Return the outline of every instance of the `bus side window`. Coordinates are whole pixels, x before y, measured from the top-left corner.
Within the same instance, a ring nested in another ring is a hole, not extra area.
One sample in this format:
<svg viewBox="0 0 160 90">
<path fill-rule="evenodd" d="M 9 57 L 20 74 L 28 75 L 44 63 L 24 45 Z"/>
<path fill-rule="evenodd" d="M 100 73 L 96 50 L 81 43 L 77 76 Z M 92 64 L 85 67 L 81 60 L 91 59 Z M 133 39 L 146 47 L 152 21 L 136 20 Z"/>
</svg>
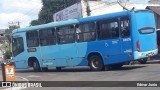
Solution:
<svg viewBox="0 0 160 90">
<path fill-rule="evenodd" d="M 73 25 L 70 25 L 66 26 L 58 27 L 56 31 L 57 31 L 57 40 L 58 44 L 62 44 L 73 43 L 75 42 L 75 29 Z"/>
<path fill-rule="evenodd" d="M 92 41 L 96 39 L 95 27 L 95 23 L 93 22 L 88 22 L 90 23 L 79 24 L 81 25 L 76 25 L 76 39 L 79 43 L 80 42 Z"/>
<path fill-rule="evenodd" d="M 121 18 L 121 36 L 124 37 L 129 37 L 130 35 L 130 24 L 128 23 L 130 23 L 128 18 Z"/>
<path fill-rule="evenodd" d="M 111 28 L 112 38 L 116 38 L 119 37 L 119 29 L 118 22 L 114 22 L 110 23 L 112 30 Z"/>
<path fill-rule="evenodd" d="M 79 43 L 80 37 L 80 35 L 81 31 L 79 27 L 79 25 L 77 25 L 75 26 L 76 30 L 76 37 L 77 37 L 76 39 Z"/>
<path fill-rule="evenodd" d="M 106 39 L 110 38 L 109 33 L 108 29 L 107 31 L 108 24 L 107 26 L 107 21 L 106 23 L 104 22 L 99 22 L 98 25 L 98 38 L 101 39 Z"/>
<path fill-rule="evenodd" d="M 39 31 L 40 43 L 41 46 L 53 45 L 57 43 L 56 42 L 55 29 L 54 28 L 51 28 L 47 29 L 43 29 Z"/>
<path fill-rule="evenodd" d="M 119 32 L 118 19 L 109 19 L 111 20 L 107 20 L 99 21 L 98 24 L 98 29 L 97 34 L 98 32 L 98 38 L 102 40 L 105 39 L 110 39 L 119 37 Z"/>
<path fill-rule="evenodd" d="M 36 31 L 30 31 L 26 33 L 27 45 L 29 47 L 37 47 L 39 45 L 38 32 Z"/>
</svg>

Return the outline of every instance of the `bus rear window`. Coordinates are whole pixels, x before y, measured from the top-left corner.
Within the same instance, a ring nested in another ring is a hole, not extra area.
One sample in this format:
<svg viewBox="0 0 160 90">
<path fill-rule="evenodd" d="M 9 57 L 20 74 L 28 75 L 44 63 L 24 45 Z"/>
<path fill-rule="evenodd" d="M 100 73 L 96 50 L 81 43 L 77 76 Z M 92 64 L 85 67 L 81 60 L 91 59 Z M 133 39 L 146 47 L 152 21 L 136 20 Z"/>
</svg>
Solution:
<svg viewBox="0 0 160 90">
<path fill-rule="evenodd" d="M 142 34 L 149 34 L 154 33 L 155 29 L 151 27 L 146 27 L 139 29 L 139 33 Z"/>
</svg>

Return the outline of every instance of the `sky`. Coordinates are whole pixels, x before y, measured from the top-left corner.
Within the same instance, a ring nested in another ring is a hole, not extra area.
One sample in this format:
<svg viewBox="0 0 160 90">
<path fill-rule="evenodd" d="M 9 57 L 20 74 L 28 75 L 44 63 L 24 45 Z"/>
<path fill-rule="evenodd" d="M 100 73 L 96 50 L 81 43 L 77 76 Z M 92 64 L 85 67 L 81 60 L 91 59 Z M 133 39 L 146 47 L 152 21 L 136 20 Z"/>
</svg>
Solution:
<svg viewBox="0 0 160 90">
<path fill-rule="evenodd" d="M 22 27 L 26 27 L 30 25 L 28 24 L 33 20 L 37 19 L 38 18 L 38 14 L 41 9 L 42 5 L 41 0 L 0 0 L 0 29 L 4 29 L 8 28 L 8 23 L 17 22 L 18 22 L 19 20 L 21 28 Z M 149 1 L 147 0 L 131 0 L 132 2 L 141 3 L 146 3 Z M 115 0 L 102 0 L 105 1 L 117 1 Z"/>
<path fill-rule="evenodd" d="M 146 3 L 150 0 L 129 0 L 130 2 L 139 3 Z M 112 1 L 110 2 L 114 1 L 118 1 L 116 0 L 102 0 L 105 1 Z M 120 0 L 123 1 L 128 1 L 126 0 Z"/>
<path fill-rule="evenodd" d="M 38 18 L 38 13 L 40 10 L 42 6 L 41 1 L 42 0 L 0 0 L 0 29 L 4 29 L 8 28 L 8 23 L 17 22 L 19 21 L 22 28 L 23 27 L 29 26 L 30 21 Z"/>
</svg>

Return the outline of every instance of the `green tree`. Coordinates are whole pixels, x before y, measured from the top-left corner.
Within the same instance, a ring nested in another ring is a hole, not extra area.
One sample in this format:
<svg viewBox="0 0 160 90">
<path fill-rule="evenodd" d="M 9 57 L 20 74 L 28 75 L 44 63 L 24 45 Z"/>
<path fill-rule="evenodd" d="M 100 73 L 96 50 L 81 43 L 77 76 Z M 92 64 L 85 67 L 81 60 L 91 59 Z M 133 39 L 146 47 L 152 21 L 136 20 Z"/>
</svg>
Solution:
<svg viewBox="0 0 160 90">
<path fill-rule="evenodd" d="M 6 29 L 5 32 L 5 36 L 8 40 L 10 45 L 11 41 L 11 36 L 10 36 L 12 31 L 15 29 L 19 28 L 19 26 L 15 25 L 11 25 L 13 26 L 9 26 L 9 29 Z"/>
<path fill-rule="evenodd" d="M 79 0 L 42 0 L 43 7 L 42 8 L 38 15 L 38 20 L 35 20 L 31 21 L 30 25 L 32 26 L 36 25 L 43 24 L 55 21 L 53 19 L 53 14 L 63 9 L 76 3 L 77 2 L 81 1 Z"/>
<path fill-rule="evenodd" d="M 35 25 L 39 25 L 40 24 L 38 20 L 35 20 L 31 21 L 30 25 L 35 26 Z"/>
<path fill-rule="evenodd" d="M 12 50 L 8 47 L 5 53 L 5 59 L 10 59 L 12 55 L 11 51 Z"/>
<path fill-rule="evenodd" d="M 80 0 L 42 0 L 42 4 L 43 4 L 42 8 L 38 15 L 38 20 L 35 20 L 31 21 L 30 25 L 32 26 L 42 24 L 44 24 L 55 21 L 53 19 L 53 14 L 63 9 L 76 3 L 82 1 Z M 101 1 L 99 0 L 89 0 L 92 1 Z"/>
<path fill-rule="evenodd" d="M 19 28 L 19 26 L 16 25 L 11 25 L 11 26 L 9 26 L 9 29 L 7 29 L 5 30 L 5 38 L 7 38 L 5 39 L 8 43 L 5 42 L 2 44 L 5 45 L 6 48 L 6 51 L 4 55 L 5 56 L 5 59 L 10 59 L 10 57 L 13 55 L 11 54 L 11 48 L 10 47 L 11 47 L 11 34 L 13 30 Z M 7 40 L 6 39 L 7 39 Z"/>
</svg>

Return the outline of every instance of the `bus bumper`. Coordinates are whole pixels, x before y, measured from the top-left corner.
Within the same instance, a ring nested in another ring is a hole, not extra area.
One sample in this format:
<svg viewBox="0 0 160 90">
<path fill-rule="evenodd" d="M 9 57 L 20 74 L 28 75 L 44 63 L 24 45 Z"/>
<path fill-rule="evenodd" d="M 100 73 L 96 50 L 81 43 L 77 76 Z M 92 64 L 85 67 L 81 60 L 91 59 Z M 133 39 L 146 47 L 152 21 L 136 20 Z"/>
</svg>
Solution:
<svg viewBox="0 0 160 90">
<path fill-rule="evenodd" d="M 153 50 L 144 52 L 142 52 L 134 51 L 134 60 L 145 58 L 153 56 L 158 54 L 158 49 Z"/>
</svg>

